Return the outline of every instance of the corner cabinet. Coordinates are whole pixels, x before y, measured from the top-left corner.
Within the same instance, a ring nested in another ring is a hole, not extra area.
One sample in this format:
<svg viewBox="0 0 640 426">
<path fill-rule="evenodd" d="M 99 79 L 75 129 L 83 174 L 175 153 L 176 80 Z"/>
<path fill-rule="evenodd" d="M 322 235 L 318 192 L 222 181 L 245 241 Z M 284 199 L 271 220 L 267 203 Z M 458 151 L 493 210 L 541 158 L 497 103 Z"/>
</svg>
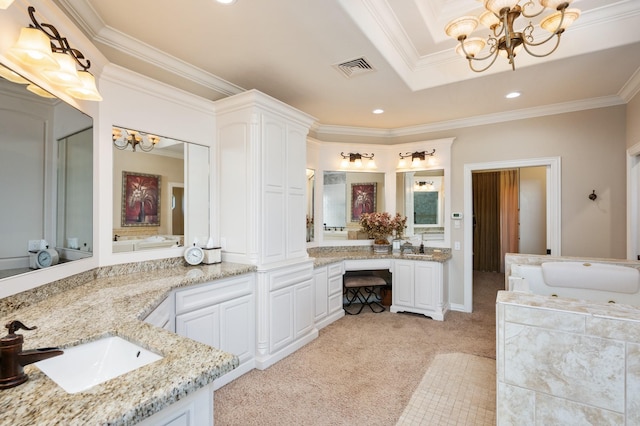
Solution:
<svg viewBox="0 0 640 426">
<path fill-rule="evenodd" d="M 216 215 L 220 218 L 220 241 L 226 261 L 261 265 L 292 261 L 308 258 L 306 247 L 306 147 L 307 135 L 314 118 L 256 90 L 246 92 L 220 100 L 216 102 L 216 129 L 217 184 L 220 208 Z"/>
<path fill-rule="evenodd" d="M 176 333 L 208 345 L 236 355 L 240 362 L 239 367 L 224 375 L 214 381 L 214 390 L 255 368 L 255 276 L 251 274 L 219 280 L 177 291 L 175 295 L 175 315 Z"/>
<path fill-rule="evenodd" d="M 391 312 L 409 312 L 422 314 L 436 320 L 442 321 L 448 309 L 446 279 L 446 269 L 442 262 L 410 260 L 398 260 L 392 261 L 392 277 L 393 283 Z"/>
</svg>

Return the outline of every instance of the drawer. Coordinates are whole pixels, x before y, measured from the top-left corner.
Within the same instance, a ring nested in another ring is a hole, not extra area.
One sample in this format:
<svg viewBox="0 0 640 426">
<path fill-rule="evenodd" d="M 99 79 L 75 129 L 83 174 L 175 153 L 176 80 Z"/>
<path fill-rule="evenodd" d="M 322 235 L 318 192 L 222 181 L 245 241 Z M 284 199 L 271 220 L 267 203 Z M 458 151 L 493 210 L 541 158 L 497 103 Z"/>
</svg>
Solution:
<svg viewBox="0 0 640 426">
<path fill-rule="evenodd" d="M 343 275 L 344 273 L 344 267 L 343 269 L 344 263 L 340 262 L 338 263 L 328 265 L 328 275 L 329 277 L 333 277 L 339 275 Z"/>
<path fill-rule="evenodd" d="M 328 283 L 328 294 L 331 295 L 338 293 L 342 294 L 343 284 L 343 276 L 341 275 L 337 275 L 339 276 L 334 276 L 329 278 Z"/>
<path fill-rule="evenodd" d="M 343 295 L 341 291 L 340 293 L 330 296 L 328 299 L 329 304 L 328 309 L 328 313 L 331 314 L 342 309 L 343 305 Z"/>
<path fill-rule="evenodd" d="M 254 293 L 254 276 L 253 274 L 218 280 L 184 290 L 177 290 L 175 296 L 175 308 L 176 314 L 188 312 L 198 308 L 210 306 L 229 300 Z"/>
<path fill-rule="evenodd" d="M 390 269 L 391 265 L 391 259 L 361 259 L 357 260 L 344 260 L 344 267 L 346 271 L 371 270 L 386 270 Z"/>
</svg>

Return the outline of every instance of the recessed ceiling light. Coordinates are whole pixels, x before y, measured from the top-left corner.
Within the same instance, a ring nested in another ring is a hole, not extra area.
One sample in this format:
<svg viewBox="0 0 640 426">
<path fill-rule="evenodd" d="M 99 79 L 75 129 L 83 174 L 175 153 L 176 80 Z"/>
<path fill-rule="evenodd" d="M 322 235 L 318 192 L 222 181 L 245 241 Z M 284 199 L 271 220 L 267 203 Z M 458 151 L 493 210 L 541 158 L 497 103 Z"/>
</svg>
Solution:
<svg viewBox="0 0 640 426">
<path fill-rule="evenodd" d="M 385 112 L 383 111 L 385 110 L 377 108 L 379 109 L 375 109 L 371 112 L 374 114 L 381 114 Z"/>
<path fill-rule="evenodd" d="M 235 3 L 236 0 L 215 0 L 219 3 L 224 4 L 230 4 Z"/>
<path fill-rule="evenodd" d="M 505 97 L 509 99 L 511 99 L 519 97 L 522 94 L 519 92 L 509 92 Z"/>
</svg>

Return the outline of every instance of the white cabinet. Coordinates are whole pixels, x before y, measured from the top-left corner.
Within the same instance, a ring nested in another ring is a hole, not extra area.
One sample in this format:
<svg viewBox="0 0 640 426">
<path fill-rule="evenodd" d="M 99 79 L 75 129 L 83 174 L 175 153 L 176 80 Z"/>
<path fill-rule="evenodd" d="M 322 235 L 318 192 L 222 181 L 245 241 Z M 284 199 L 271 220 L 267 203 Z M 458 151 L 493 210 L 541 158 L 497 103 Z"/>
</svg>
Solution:
<svg viewBox="0 0 640 426">
<path fill-rule="evenodd" d="M 422 314 L 436 320 L 443 320 L 448 307 L 445 301 L 445 272 L 442 262 L 403 260 L 397 259 L 393 262 L 392 279 L 393 283 L 392 296 L 393 300 L 390 312 L 410 312 Z"/>
<path fill-rule="evenodd" d="M 339 262 L 331 265 L 319 267 L 314 270 L 315 320 L 316 328 L 319 330 L 344 316 L 343 303 L 343 277 L 344 271 L 343 262 Z"/>
<path fill-rule="evenodd" d="M 240 363 L 239 367 L 215 380 L 214 385 L 216 389 L 254 368 L 255 362 L 255 281 L 254 275 L 242 275 L 242 276 L 224 279 L 178 291 L 175 293 L 176 325 L 176 333 L 236 355 L 239 359 Z"/>
<path fill-rule="evenodd" d="M 192 393 L 167 407 L 161 411 L 141 421 L 138 426 L 191 426 L 214 425 L 213 406 L 214 393 L 213 385 L 210 384 Z"/>
<path fill-rule="evenodd" d="M 175 332 L 174 309 L 173 297 L 169 296 L 162 301 L 144 320 L 144 321 L 157 327 L 165 329 L 172 332 Z"/>
<path fill-rule="evenodd" d="M 318 333 L 315 323 L 314 284 L 313 264 L 310 260 L 290 265 L 276 267 L 265 270 L 258 271 L 257 296 L 259 301 L 258 306 L 256 367 L 260 369 L 266 368 L 295 351 L 317 337 Z"/>
<path fill-rule="evenodd" d="M 219 210 L 221 237 L 224 247 L 225 260 L 262 265 L 307 258 L 306 239 L 306 140 L 313 118 L 256 90 L 249 91 L 216 101 L 217 136 L 216 140 L 219 205 L 227 207 Z"/>
</svg>

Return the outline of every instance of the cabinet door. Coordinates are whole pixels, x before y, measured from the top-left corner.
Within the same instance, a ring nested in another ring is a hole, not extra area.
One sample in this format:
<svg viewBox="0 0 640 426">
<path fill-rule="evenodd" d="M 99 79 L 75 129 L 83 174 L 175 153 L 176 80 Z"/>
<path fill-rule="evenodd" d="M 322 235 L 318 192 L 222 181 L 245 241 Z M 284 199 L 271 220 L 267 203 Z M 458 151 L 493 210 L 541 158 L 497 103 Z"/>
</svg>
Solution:
<svg viewBox="0 0 640 426">
<path fill-rule="evenodd" d="M 270 293 L 270 319 L 269 324 L 270 336 L 269 340 L 270 350 L 270 354 L 275 352 L 294 340 L 294 318 L 293 314 L 294 298 L 293 287 L 287 287 L 282 289 L 274 291 Z"/>
<path fill-rule="evenodd" d="M 253 358 L 255 351 L 255 312 L 253 296 L 245 296 L 220 304 L 220 349 L 238 356 L 241 364 L 249 359 Z"/>
<path fill-rule="evenodd" d="M 176 333 L 180 335 L 220 349 L 220 305 L 215 305 L 210 307 L 204 308 L 176 316 Z"/>
<path fill-rule="evenodd" d="M 415 264 L 415 307 L 423 309 L 433 309 L 436 304 L 435 296 L 436 294 L 436 288 L 437 268 L 439 264 L 431 262 L 416 261 Z"/>
<path fill-rule="evenodd" d="M 414 261 L 399 260 L 394 261 L 394 267 L 392 276 L 393 284 L 393 289 L 392 296 L 394 305 L 413 306 L 414 300 Z"/>
<path fill-rule="evenodd" d="M 294 319 L 295 333 L 295 338 L 298 338 L 310 332 L 314 326 L 313 292 L 313 279 L 309 279 L 294 286 L 295 308 L 295 315 Z"/>
<path fill-rule="evenodd" d="M 315 307 L 315 320 L 318 321 L 324 318 L 328 313 L 328 272 L 326 267 L 315 268 L 314 275 L 314 285 Z"/>
</svg>

